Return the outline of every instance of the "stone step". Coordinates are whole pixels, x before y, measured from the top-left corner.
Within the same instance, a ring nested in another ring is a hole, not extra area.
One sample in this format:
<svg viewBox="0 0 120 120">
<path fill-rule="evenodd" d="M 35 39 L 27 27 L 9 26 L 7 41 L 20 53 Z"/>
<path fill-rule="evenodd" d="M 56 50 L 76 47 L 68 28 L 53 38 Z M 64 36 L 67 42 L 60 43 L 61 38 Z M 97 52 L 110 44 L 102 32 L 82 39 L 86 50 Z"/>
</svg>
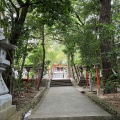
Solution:
<svg viewBox="0 0 120 120">
<path fill-rule="evenodd" d="M 113 117 L 111 116 L 82 116 L 78 117 L 57 117 L 43 118 L 28 118 L 28 120 L 113 120 Z"/>
<path fill-rule="evenodd" d="M 50 85 L 50 87 L 56 87 L 67 86 L 72 86 L 72 84 L 61 84 L 59 85 Z"/>
<path fill-rule="evenodd" d="M 51 84 L 73 84 L 70 82 L 51 82 Z"/>
<path fill-rule="evenodd" d="M 86 85 L 86 81 L 80 81 L 78 85 L 81 86 L 85 86 Z"/>
<path fill-rule="evenodd" d="M 54 87 L 63 86 L 72 86 L 72 84 L 51 84 L 50 87 Z"/>
<path fill-rule="evenodd" d="M 65 86 L 72 86 L 71 80 L 69 79 L 54 79 L 52 80 L 51 81 L 50 87 L 51 86 L 52 87 Z"/>
<path fill-rule="evenodd" d="M 69 80 L 52 80 L 50 81 L 57 82 L 72 82 Z"/>
<path fill-rule="evenodd" d="M 51 83 L 71 83 L 71 81 L 60 81 L 62 80 L 59 81 L 55 80 L 57 81 L 53 80 L 51 80 Z"/>
<path fill-rule="evenodd" d="M 59 80 L 68 81 L 66 80 L 71 81 L 70 79 L 66 78 L 52 78 L 52 80 Z"/>
<path fill-rule="evenodd" d="M 2 110 L 0 110 L 0 120 L 7 120 L 15 113 L 16 107 L 15 105 L 11 105 Z"/>
<path fill-rule="evenodd" d="M 80 80 L 78 85 L 80 86 L 82 86 L 86 85 L 86 80 L 84 76 L 82 76 L 81 75 Z"/>
</svg>

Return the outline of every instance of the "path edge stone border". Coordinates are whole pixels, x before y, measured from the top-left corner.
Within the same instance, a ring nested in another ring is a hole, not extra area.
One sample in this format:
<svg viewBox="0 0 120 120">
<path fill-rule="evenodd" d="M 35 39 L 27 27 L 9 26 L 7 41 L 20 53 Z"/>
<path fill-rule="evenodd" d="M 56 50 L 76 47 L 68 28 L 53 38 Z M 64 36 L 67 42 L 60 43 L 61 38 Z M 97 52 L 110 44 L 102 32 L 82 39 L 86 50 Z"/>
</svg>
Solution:
<svg viewBox="0 0 120 120">
<path fill-rule="evenodd" d="M 23 108 L 19 111 L 15 112 L 15 114 L 9 119 L 7 120 L 23 120 L 25 113 L 27 113 L 32 107 L 32 109 L 35 108 L 38 103 L 39 103 L 43 96 L 46 90 L 46 86 L 44 89 L 43 87 L 43 90 L 37 93 L 35 97 L 34 97 L 32 101 L 31 101 Z"/>
<path fill-rule="evenodd" d="M 120 109 L 119 109 L 115 106 L 108 102 L 98 97 L 96 97 L 98 96 L 93 94 L 95 93 L 87 92 L 85 90 L 84 94 L 87 96 L 93 101 L 101 107 L 106 111 L 112 115 L 116 120 L 119 120 L 120 118 Z"/>
</svg>

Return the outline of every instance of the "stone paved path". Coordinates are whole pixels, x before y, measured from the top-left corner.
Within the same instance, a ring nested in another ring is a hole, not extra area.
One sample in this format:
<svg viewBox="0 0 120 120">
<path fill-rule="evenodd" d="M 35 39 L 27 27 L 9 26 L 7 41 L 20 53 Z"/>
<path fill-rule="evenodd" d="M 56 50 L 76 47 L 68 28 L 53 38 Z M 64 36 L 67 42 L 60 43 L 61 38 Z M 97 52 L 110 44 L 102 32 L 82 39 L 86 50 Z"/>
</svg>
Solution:
<svg viewBox="0 0 120 120">
<path fill-rule="evenodd" d="M 45 97 L 43 101 L 36 111 L 29 117 L 29 120 L 102 120 L 111 120 L 111 115 L 109 114 L 94 103 L 86 96 L 85 96 L 81 93 L 77 91 L 74 87 L 70 86 L 71 87 L 53 87 L 48 90 L 48 92 Z"/>
</svg>

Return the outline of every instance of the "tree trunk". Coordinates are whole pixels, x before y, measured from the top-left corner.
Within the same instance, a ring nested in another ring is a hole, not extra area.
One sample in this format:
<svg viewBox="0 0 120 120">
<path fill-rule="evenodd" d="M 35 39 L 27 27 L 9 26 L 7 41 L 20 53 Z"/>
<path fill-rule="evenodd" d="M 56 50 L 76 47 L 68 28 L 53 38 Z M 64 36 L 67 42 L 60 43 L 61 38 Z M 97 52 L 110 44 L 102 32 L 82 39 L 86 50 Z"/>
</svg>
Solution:
<svg viewBox="0 0 120 120">
<path fill-rule="evenodd" d="M 28 42 L 28 40 L 25 46 L 25 50 L 22 58 L 22 62 L 19 75 L 19 80 L 21 80 L 22 76 L 23 69 L 25 62 L 27 52 Z"/>
<path fill-rule="evenodd" d="M 75 81 L 74 69 L 73 71 L 73 66 L 71 66 L 73 78 Z"/>
<path fill-rule="evenodd" d="M 74 63 L 74 57 L 72 53 L 71 52 L 71 57 L 72 67 L 73 65 L 77 78 L 77 80 L 78 82 L 79 78 L 76 67 Z"/>
<path fill-rule="evenodd" d="M 27 0 L 25 4 L 24 2 L 24 5 L 20 8 L 22 9 L 17 9 L 18 8 L 14 6 L 16 5 L 11 4 L 14 9 L 15 7 L 15 11 L 16 9 L 18 10 L 16 11 L 17 13 L 17 15 L 14 21 L 12 18 L 13 21 L 11 22 L 15 24 L 12 24 L 12 26 L 9 40 L 11 44 L 16 45 L 17 45 L 17 43 L 21 34 L 22 29 L 26 18 L 27 12 L 28 14 L 29 4 L 30 0 Z M 7 58 L 11 63 L 12 65 L 13 57 L 13 53 L 11 52 L 10 51 L 9 56 L 7 53 Z"/>
<path fill-rule="evenodd" d="M 70 56 L 68 52 L 67 54 L 67 77 L 70 78 L 71 78 L 71 73 L 70 60 Z"/>
<path fill-rule="evenodd" d="M 76 66 L 77 71 L 78 73 L 78 77 L 80 81 L 80 71 L 79 66 Z"/>
<path fill-rule="evenodd" d="M 26 4 L 25 4 L 20 8 L 22 9 L 18 9 L 20 10 L 16 12 L 18 13 L 13 25 L 12 25 L 10 37 L 10 41 L 12 44 L 17 45 L 18 40 L 22 30 L 26 17 L 27 13 L 28 13 L 29 5 L 30 0 L 27 0 Z"/>
<path fill-rule="evenodd" d="M 111 37 L 109 33 L 110 32 L 108 28 L 109 27 L 105 27 L 109 25 L 110 25 L 111 21 L 111 0 L 100 0 L 100 26 L 101 24 L 100 31 L 100 37 L 101 43 L 100 47 L 101 51 L 102 63 L 103 74 L 102 72 L 104 80 L 105 84 L 111 75 L 112 73 L 112 71 L 111 65 L 110 58 L 108 58 L 108 53 L 111 52 Z"/>
<path fill-rule="evenodd" d="M 29 5 L 30 0 L 27 0 L 27 1 L 24 6 L 20 7 L 22 8 L 18 10 L 20 11 L 17 11 L 18 13 L 15 21 L 11 21 L 15 24 L 14 25 L 12 24 L 11 32 L 9 40 L 11 44 L 12 42 L 13 45 L 17 45 L 17 43 L 19 39 L 19 37 L 21 33 L 25 20 L 27 13 L 28 13 Z M 12 51 L 8 51 L 8 53 L 6 57 L 6 59 L 10 61 L 10 64 L 13 64 L 13 58 L 14 60 L 13 53 Z M 6 77 L 6 84 L 10 90 L 10 76 L 12 75 L 12 70 L 10 65 L 9 69 L 11 72 L 9 72 L 9 76 Z M 4 71 L 7 72 L 8 74 L 8 71 Z M 13 5 L 12 7 L 14 8 Z"/>
<path fill-rule="evenodd" d="M 43 76 L 44 69 L 45 63 L 45 48 L 44 43 L 45 39 L 44 30 L 44 26 L 43 24 L 42 33 L 42 43 L 43 53 L 42 66 L 41 72 L 39 80 L 38 88 L 37 89 L 39 90 L 42 80 Z"/>
</svg>

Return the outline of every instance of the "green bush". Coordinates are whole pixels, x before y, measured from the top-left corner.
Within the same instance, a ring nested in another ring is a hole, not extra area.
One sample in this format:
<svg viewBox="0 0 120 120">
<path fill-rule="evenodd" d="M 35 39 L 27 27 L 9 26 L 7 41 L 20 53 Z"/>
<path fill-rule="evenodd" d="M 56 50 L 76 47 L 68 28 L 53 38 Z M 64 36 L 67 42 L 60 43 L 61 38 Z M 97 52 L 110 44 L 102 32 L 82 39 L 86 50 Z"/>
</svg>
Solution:
<svg viewBox="0 0 120 120">
<path fill-rule="evenodd" d="M 104 86 L 104 93 L 108 94 L 109 93 L 116 93 L 117 91 L 117 82 L 109 81 L 107 81 Z"/>
</svg>

